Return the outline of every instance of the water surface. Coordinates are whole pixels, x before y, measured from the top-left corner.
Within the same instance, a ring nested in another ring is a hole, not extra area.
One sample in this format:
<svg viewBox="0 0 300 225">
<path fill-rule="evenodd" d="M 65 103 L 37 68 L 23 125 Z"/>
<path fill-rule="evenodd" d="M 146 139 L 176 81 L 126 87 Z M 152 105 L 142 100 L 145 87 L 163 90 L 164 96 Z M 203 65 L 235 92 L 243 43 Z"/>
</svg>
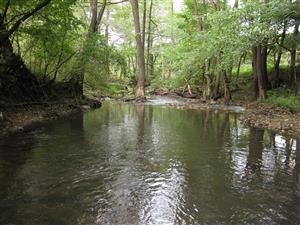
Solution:
<svg viewBox="0 0 300 225">
<path fill-rule="evenodd" d="M 124 225 L 147 224 L 151 225 L 186 224 L 300 224 L 300 192 L 299 188 L 300 160 L 300 145 L 299 141 L 278 135 L 269 131 L 244 127 L 237 122 L 239 115 L 233 112 L 212 110 L 180 110 L 173 107 L 149 105 L 131 105 L 112 103 L 105 103 L 101 109 L 83 114 L 76 115 L 43 125 L 32 131 L 22 134 L 9 136 L 0 140 L 0 225 L 88 225 L 103 224 Z"/>
</svg>

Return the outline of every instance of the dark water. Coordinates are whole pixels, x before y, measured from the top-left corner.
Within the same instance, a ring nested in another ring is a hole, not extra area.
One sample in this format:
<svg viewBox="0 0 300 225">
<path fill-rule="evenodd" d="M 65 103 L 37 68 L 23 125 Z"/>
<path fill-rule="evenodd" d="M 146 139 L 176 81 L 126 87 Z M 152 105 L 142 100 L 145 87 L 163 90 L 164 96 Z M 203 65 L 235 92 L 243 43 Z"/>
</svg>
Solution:
<svg viewBox="0 0 300 225">
<path fill-rule="evenodd" d="M 156 224 L 162 225 L 175 224 L 300 224 L 300 192 L 299 188 L 300 160 L 300 142 L 263 130 L 245 128 L 239 124 L 237 114 L 228 112 L 185 110 L 180 110 L 165 106 L 123 105 L 106 103 L 101 109 L 50 123 L 25 134 L 16 135 L 0 140 L 0 225 L 78 225 L 111 224 L 115 225 Z"/>
</svg>

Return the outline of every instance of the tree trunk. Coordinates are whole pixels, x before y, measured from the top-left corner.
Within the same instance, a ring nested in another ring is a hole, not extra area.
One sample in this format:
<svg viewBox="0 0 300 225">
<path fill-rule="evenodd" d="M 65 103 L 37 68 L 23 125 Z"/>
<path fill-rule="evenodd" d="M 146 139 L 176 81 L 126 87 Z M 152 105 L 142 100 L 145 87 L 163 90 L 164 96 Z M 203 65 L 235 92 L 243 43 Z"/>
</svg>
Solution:
<svg viewBox="0 0 300 225">
<path fill-rule="evenodd" d="M 203 96 L 206 100 L 210 99 L 212 94 L 211 85 L 211 79 L 209 75 L 209 62 L 206 62 L 204 66 L 204 78 L 205 82 L 204 86 Z"/>
<path fill-rule="evenodd" d="M 285 21 L 284 25 L 283 30 L 280 41 L 278 54 L 277 57 L 274 67 L 275 73 L 275 83 L 278 83 L 280 79 L 280 65 L 282 53 L 282 49 L 281 46 L 283 46 L 286 34 L 286 27 L 287 25 Z"/>
<path fill-rule="evenodd" d="M 263 46 L 259 45 L 257 47 L 257 70 L 258 88 L 258 97 L 261 101 L 262 100 L 266 98 L 266 84 L 264 82 L 264 67 L 263 65 L 264 61 L 262 51 L 262 47 Z"/>
<path fill-rule="evenodd" d="M 253 58 L 252 61 L 252 67 L 254 79 L 254 97 L 255 99 L 259 99 L 261 100 L 266 98 L 266 94 L 267 86 L 266 82 L 268 82 L 267 79 L 266 56 L 266 52 L 264 48 L 261 44 L 256 45 L 258 46 L 253 46 L 252 49 Z"/>
<path fill-rule="evenodd" d="M 108 8 L 106 11 L 106 18 L 105 31 L 105 35 L 106 43 L 109 44 L 109 24 L 108 22 L 110 18 L 110 11 Z"/>
<path fill-rule="evenodd" d="M 174 5 L 173 0 L 170 1 L 170 5 L 171 11 L 170 9 L 171 13 L 171 19 L 172 23 L 171 26 L 172 24 L 171 29 L 171 40 L 173 45 L 175 45 L 175 41 L 174 28 Z"/>
<path fill-rule="evenodd" d="M 224 87 L 224 99 L 226 104 L 228 104 L 230 102 L 231 98 L 231 94 L 230 90 L 229 83 L 226 71 L 223 71 Z"/>
<path fill-rule="evenodd" d="M 257 99 L 259 94 L 258 91 L 258 84 L 257 67 L 257 48 L 258 47 L 254 46 L 252 48 L 252 65 L 253 81 L 253 98 L 256 99 Z"/>
<path fill-rule="evenodd" d="M 200 17 L 199 16 L 199 11 L 198 0 L 194 0 L 194 16 L 196 17 L 198 30 L 200 31 L 204 30 L 202 28 L 202 22 Z"/>
<path fill-rule="evenodd" d="M 95 33 L 99 31 L 99 27 L 103 17 L 106 7 L 107 4 L 107 0 L 103 0 L 102 6 L 99 12 L 98 11 L 98 1 L 96 0 L 90 0 L 91 12 L 92 16 L 90 24 L 90 33 Z"/>
<path fill-rule="evenodd" d="M 41 99 L 44 97 L 42 93 L 41 89 L 38 84 L 36 77 L 28 70 L 23 61 L 20 57 L 13 52 L 12 44 L 9 39 L 5 34 L 0 37 L 0 100 L 12 100 L 17 101 L 21 100 L 32 101 L 36 101 Z"/>
<path fill-rule="evenodd" d="M 239 0 L 235 0 L 234 7 L 234 8 L 238 8 L 239 6 Z"/>
<path fill-rule="evenodd" d="M 261 48 L 262 65 L 262 75 L 264 88 L 265 90 L 269 90 L 271 87 L 268 77 L 267 62 L 268 51 L 267 47 L 263 46 Z"/>
<path fill-rule="evenodd" d="M 145 95 L 144 87 L 145 81 L 145 64 L 144 51 L 144 47 L 142 41 L 142 37 L 141 33 L 140 24 L 139 11 L 138 0 L 130 0 L 130 4 L 131 2 L 133 16 L 135 29 L 136 42 L 137 52 L 138 76 L 136 88 L 135 93 L 137 98 L 138 97 L 144 97 Z"/>
<path fill-rule="evenodd" d="M 216 99 L 220 96 L 220 84 L 222 75 L 221 72 L 217 72 L 216 74 L 215 83 L 213 91 L 213 98 Z"/>
<path fill-rule="evenodd" d="M 7 13 L 9 9 L 11 2 L 7 1 L 0 14 L 0 101 L 8 102 L 9 101 L 35 101 L 43 99 L 44 93 L 39 84 L 36 78 L 28 69 L 19 55 L 16 55 L 13 50 L 12 44 L 9 38 L 19 29 L 22 24 L 38 12 L 50 4 L 51 0 L 43 0 L 32 9 L 24 12 L 19 12 L 19 16 L 13 20 L 11 20 L 12 18 L 7 18 L 8 14 Z M 12 22 L 15 21 L 9 28 L 5 23 L 10 20 Z"/>
<path fill-rule="evenodd" d="M 143 23 L 142 30 L 142 39 L 143 47 L 145 50 L 146 34 L 146 28 L 147 12 L 147 0 L 143 0 L 143 4 L 144 2 L 143 7 L 144 5 L 143 10 L 143 18 L 142 25 Z"/>
<path fill-rule="evenodd" d="M 242 63 L 243 59 L 246 57 L 246 53 L 243 53 L 239 60 L 236 74 L 236 81 L 237 83 L 240 74 L 240 70 Z"/>
<path fill-rule="evenodd" d="M 296 61 L 296 56 L 297 44 L 295 44 L 292 49 L 291 53 L 290 66 L 290 72 L 291 80 L 293 80 L 294 85 L 295 95 L 300 95 L 300 76 L 297 76 Z M 293 35 L 296 39 L 299 33 L 299 24 L 298 21 L 295 25 L 294 31 Z"/>
<path fill-rule="evenodd" d="M 153 63 L 153 55 L 150 52 L 152 47 L 153 41 L 151 34 L 151 24 L 152 14 L 153 4 L 153 0 L 150 0 L 150 6 L 148 18 L 148 29 L 147 46 L 147 55 L 146 72 L 146 81 L 147 79 L 149 83 L 151 75 L 152 75 L 152 71 L 150 69 L 150 62 Z M 152 56 L 150 56 L 151 54 Z M 151 59 L 152 57 L 152 61 Z"/>
</svg>

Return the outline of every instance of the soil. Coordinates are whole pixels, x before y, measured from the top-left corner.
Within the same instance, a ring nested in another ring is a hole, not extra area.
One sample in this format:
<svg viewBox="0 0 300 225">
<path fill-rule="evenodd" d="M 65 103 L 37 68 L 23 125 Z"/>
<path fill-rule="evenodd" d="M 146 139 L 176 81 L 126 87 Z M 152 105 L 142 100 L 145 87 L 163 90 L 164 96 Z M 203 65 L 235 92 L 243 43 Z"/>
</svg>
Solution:
<svg viewBox="0 0 300 225">
<path fill-rule="evenodd" d="M 259 103 L 251 103 L 246 106 L 246 110 L 241 119 L 242 123 L 253 127 L 270 129 L 279 133 L 289 135 L 295 137 L 300 137 L 300 110 L 291 111 L 281 108 L 277 106 Z"/>
<path fill-rule="evenodd" d="M 39 122 L 58 119 L 60 117 L 69 115 L 73 113 L 85 111 L 100 107 L 101 105 L 100 101 L 86 98 L 80 100 L 76 99 L 65 99 L 58 102 L 50 102 L 22 103 L 11 105 L 0 105 L 0 135 L 4 135 L 8 133 L 15 132 L 22 132 L 35 122 Z"/>
</svg>

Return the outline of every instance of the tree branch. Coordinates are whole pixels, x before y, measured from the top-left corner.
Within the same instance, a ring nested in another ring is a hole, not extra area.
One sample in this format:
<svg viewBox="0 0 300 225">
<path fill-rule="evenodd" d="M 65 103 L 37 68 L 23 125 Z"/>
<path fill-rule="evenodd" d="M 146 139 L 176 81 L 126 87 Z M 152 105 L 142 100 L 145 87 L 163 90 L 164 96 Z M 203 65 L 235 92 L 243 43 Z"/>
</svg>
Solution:
<svg viewBox="0 0 300 225">
<path fill-rule="evenodd" d="M 3 21 L 6 17 L 10 4 L 10 0 L 7 0 L 5 7 L 2 14 L 4 15 L 2 15 L 2 19 Z"/>
<path fill-rule="evenodd" d="M 103 0 L 103 3 L 101 8 L 98 14 L 96 22 L 96 29 L 99 29 L 100 24 L 102 20 L 106 6 L 107 2 L 107 0 Z"/>
<path fill-rule="evenodd" d="M 7 34 L 9 38 L 18 28 L 19 28 L 22 23 L 32 16 L 45 7 L 52 1 L 50 0 L 45 0 L 38 5 L 32 10 L 27 12 L 18 20 L 16 22 L 9 30 Z"/>
<path fill-rule="evenodd" d="M 128 0 L 121 0 L 123 1 L 113 2 L 108 2 L 108 5 L 119 4 L 121 3 L 128 2 Z"/>
</svg>

